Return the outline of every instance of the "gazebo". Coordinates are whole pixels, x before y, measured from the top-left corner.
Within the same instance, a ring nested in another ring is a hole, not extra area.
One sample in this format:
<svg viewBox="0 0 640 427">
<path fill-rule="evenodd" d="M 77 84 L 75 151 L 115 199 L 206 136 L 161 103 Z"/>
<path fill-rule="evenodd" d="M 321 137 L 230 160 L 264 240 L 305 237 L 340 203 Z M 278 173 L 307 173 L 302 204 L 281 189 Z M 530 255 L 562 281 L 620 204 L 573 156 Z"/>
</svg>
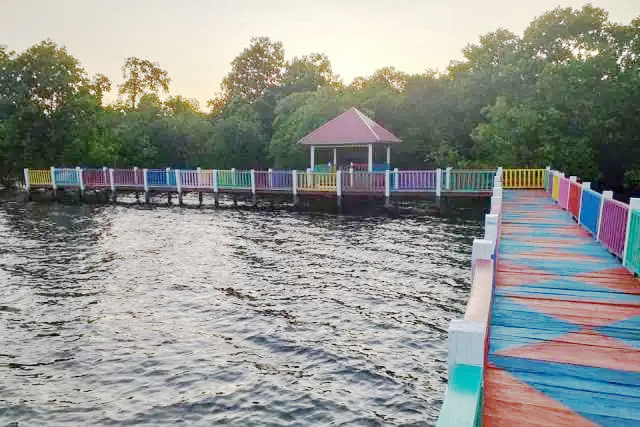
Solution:
<svg viewBox="0 0 640 427">
<path fill-rule="evenodd" d="M 354 148 L 368 147 L 368 171 L 373 172 L 374 145 L 386 145 L 386 167 L 389 168 L 391 163 L 391 156 L 390 151 L 391 145 L 401 143 L 402 141 L 380 125 L 368 117 L 356 108 L 353 107 L 325 123 L 299 140 L 298 143 L 310 147 L 310 168 L 315 170 L 315 153 L 316 147 L 333 148 L 333 164 L 337 166 L 337 148 Z"/>
</svg>

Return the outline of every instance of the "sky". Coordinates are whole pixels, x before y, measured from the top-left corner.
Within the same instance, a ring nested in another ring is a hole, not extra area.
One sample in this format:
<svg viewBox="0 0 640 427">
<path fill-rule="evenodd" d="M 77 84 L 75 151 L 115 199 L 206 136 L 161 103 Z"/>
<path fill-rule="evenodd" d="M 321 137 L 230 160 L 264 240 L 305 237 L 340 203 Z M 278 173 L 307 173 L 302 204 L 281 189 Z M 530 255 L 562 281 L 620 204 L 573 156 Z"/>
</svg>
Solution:
<svg viewBox="0 0 640 427">
<path fill-rule="evenodd" d="M 451 60 L 462 59 L 461 49 L 469 43 L 477 43 L 480 35 L 503 27 L 520 35 L 534 18 L 556 7 L 581 7 L 587 2 L 575 0 L 385 0 L 273 0 L 269 1 L 245 0 L 219 1 L 191 0 L 112 0 L 100 2 L 89 0 L 21 0 L 4 2 L 0 14 L 0 42 L 17 53 L 49 37 L 79 60 L 90 77 L 98 72 L 106 75 L 113 81 L 112 92 L 105 99 L 112 102 L 117 96 L 116 85 L 122 83 L 121 67 L 127 57 L 134 56 L 156 62 L 170 74 L 170 94 L 198 99 L 202 109 L 206 109 L 206 101 L 219 93 L 221 80 L 231 69 L 231 61 L 247 46 L 253 36 L 267 36 L 284 44 L 286 59 L 315 52 L 324 53 L 329 57 L 334 71 L 348 85 L 356 76 L 367 76 L 387 65 L 408 73 L 421 73 L 428 69 L 444 70 Z M 640 0 L 599 0 L 591 3 L 607 10 L 611 21 L 626 24 L 640 15 Z"/>
</svg>

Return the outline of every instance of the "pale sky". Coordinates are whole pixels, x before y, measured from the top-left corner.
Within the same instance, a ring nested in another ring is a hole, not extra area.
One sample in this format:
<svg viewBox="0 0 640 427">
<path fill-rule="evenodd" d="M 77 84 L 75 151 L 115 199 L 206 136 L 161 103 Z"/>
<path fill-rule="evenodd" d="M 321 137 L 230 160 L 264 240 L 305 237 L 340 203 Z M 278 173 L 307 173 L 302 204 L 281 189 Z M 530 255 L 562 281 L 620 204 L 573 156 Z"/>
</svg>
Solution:
<svg viewBox="0 0 640 427">
<path fill-rule="evenodd" d="M 587 2 L 576 0 L 339 0 L 275 0 L 267 1 L 245 0 L 226 1 L 184 0 L 110 0 L 98 2 L 91 0 L 6 0 L 0 10 L 0 42 L 18 53 L 47 38 L 67 47 L 68 51 L 81 62 L 88 75 L 103 73 L 113 81 L 113 87 L 108 102 L 116 98 L 116 85 L 122 82 L 121 67 L 126 57 L 133 56 L 158 62 L 171 76 L 170 93 L 199 100 L 202 109 L 206 109 L 206 101 L 219 92 L 222 79 L 230 70 L 230 63 L 250 42 L 251 36 L 267 36 L 284 44 L 286 59 L 314 52 L 327 54 L 334 70 L 348 85 L 354 77 L 368 75 L 387 65 L 408 73 L 420 73 L 430 68 L 444 70 L 451 59 L 461 59 L 461 49 L 469 42 L 477 43 L 479 35 L 504 27 L 520 35 L 535 17 L 558 6 L 579 8 Z M 607 10 L 611 21 L 627 24 L 640 14 L 640 0 L 599 0 L 591 3 Z"/>
</svg>

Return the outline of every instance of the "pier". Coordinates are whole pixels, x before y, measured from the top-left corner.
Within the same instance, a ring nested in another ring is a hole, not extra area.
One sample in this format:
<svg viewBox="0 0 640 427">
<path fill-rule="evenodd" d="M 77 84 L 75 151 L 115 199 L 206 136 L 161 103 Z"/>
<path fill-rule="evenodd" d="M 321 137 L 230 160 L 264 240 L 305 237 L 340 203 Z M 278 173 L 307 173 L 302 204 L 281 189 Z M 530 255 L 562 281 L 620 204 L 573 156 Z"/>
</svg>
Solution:
<svg viewBox="0 0 640 427">
<path fill-rule="evenodd" d="M 486 217 L 485 238 L 475 240 L 473 246 L 473 285 L 464 318 L 452 320 L 449 331 L 449 383 L 437 426 L 623 426 L 640 425 L 640 281 L 636 278 L 640 270 L 640 199 L 631 199 L 629 205 L 615 200 L 611 192 L 598 193 L 590 189 L 590 184 L 548 169 L 543 189 L 531 191 L 507 189 L 507 175 L 496 180 L 490 212 Z"/>
</svg>

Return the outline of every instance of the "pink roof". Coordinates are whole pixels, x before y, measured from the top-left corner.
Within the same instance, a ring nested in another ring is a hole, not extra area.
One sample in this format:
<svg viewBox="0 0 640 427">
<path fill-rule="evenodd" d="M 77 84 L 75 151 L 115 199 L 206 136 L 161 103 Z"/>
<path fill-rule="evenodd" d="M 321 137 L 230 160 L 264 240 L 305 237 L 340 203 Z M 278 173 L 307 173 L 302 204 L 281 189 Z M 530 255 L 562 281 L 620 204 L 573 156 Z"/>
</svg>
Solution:
<svg viewBox="0 0 640 427">
<path fill-rule="evenodd" d="M 352 108 L 325 123 L 299 140 L 299 144 L 310 145 L 330 145 L 337 146 L 371 144 L 388 144 L 399 143 L 402 141 L 396 137 L 377 123 L 365 115 L 353 106 Z"/>
</svg>

